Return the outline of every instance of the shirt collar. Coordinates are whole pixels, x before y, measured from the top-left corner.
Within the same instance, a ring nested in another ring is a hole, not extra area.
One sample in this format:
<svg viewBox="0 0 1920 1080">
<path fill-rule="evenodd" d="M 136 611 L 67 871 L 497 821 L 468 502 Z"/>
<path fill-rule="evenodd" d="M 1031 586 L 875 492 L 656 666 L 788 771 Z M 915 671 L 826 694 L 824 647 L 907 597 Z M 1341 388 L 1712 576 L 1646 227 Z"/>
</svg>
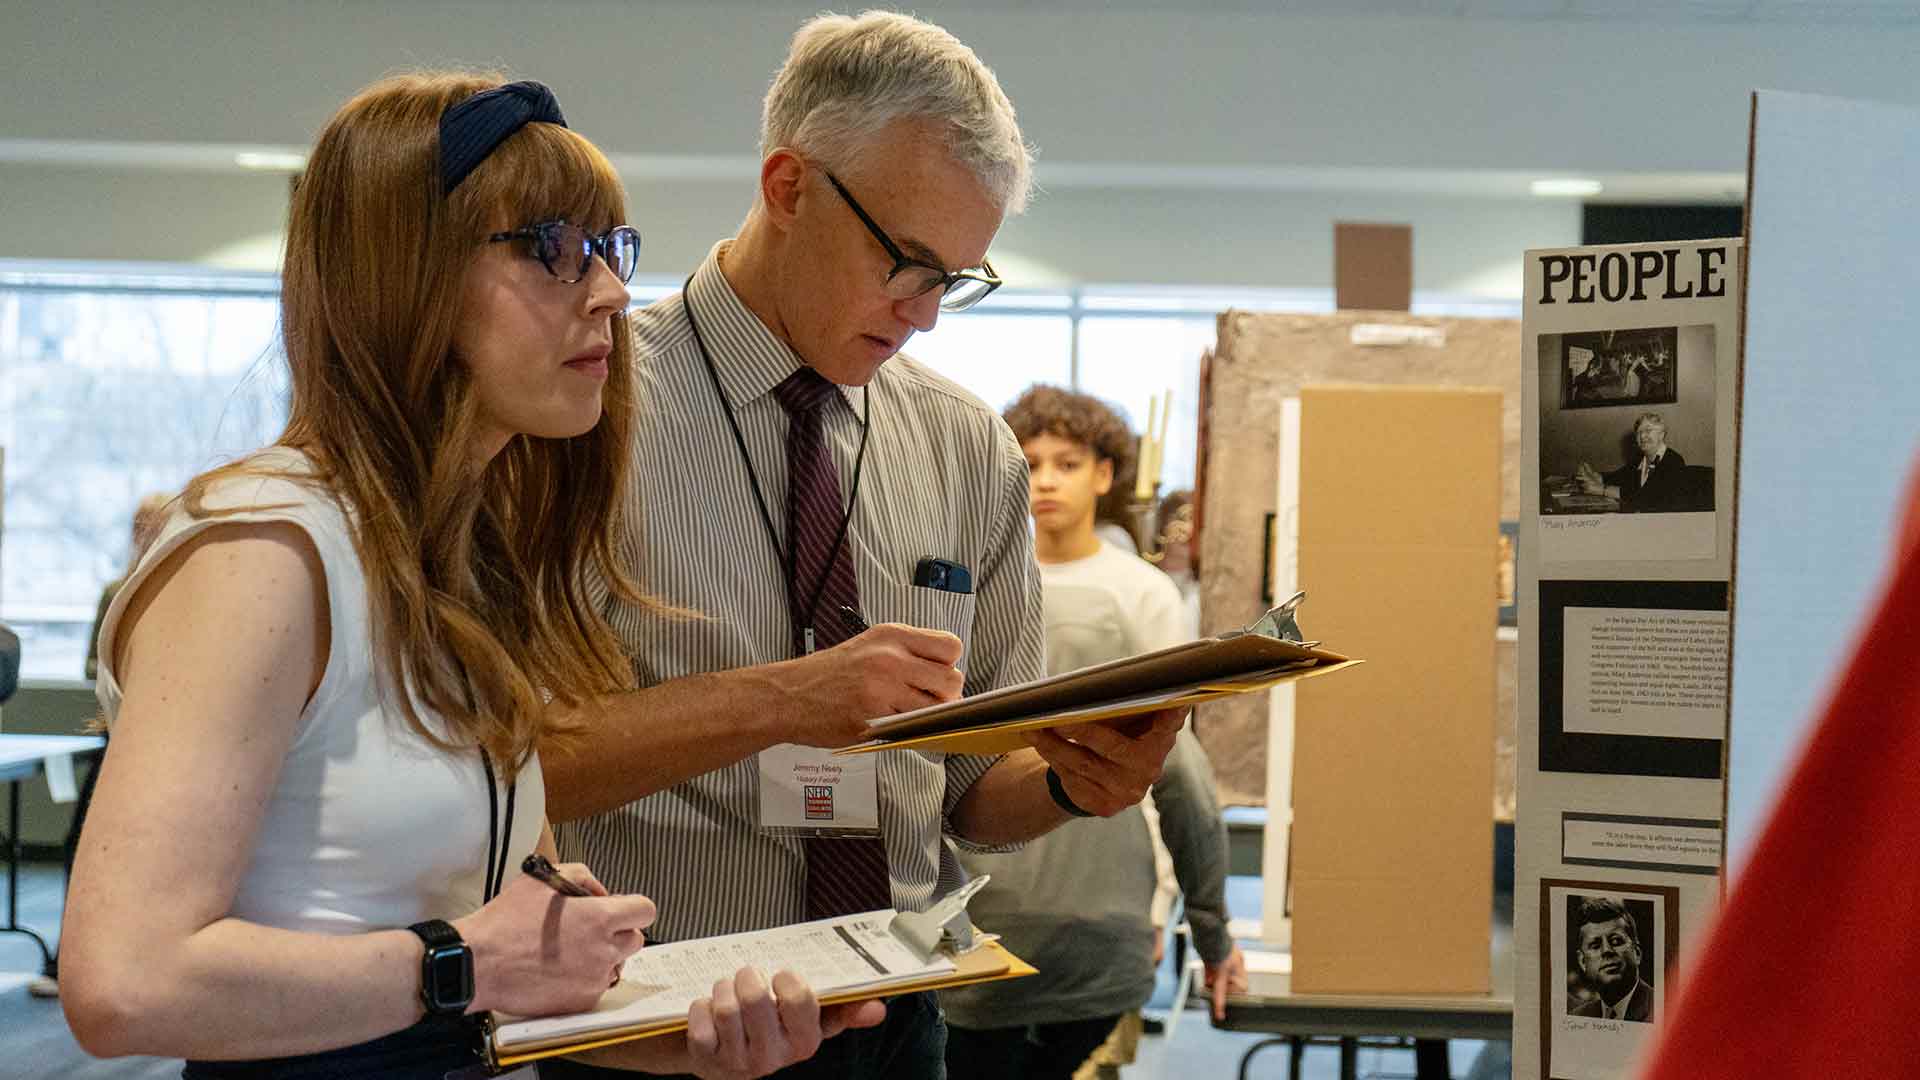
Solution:
<svg viewBox="0 0 1920 1080">
<path fill-rule="evenodd" d="M 690 279 L 684 298 L 697 323 L 729 404 L 738 410 L 765 395 L 804 364 L 799 356 L 758 318 L 739 296 L 720 267 L 720 259 L 731 240 L 716 244 Z M 866 388 L 836 385 L 856 419 L 863 414 Z"/>
<path fill-rule="evenodd" d="M 1625 1020 L 1627 1009 L 1638 990 L 1638 981 L 1630 990 L 1629 994 L 1622 998 L 1616 1007 L 1608 1006 L 1603 1003 L 1603 1012 L 1606 1018 L 1621 1020 Z"/>
</svg>

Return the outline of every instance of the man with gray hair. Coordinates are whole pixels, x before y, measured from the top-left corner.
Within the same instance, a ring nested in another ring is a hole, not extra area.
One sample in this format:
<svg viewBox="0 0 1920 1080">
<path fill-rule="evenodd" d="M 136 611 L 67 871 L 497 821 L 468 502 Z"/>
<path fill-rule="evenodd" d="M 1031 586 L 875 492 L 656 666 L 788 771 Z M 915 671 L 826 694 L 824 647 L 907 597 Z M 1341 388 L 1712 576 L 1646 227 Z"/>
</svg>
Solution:
<svg viewBox="0 0 1920 1080">
<path fill-rule="evenodd" d="M 639 408 L 634 489 L 617 549 L 656 598 L 701 614 L 676 620 L 610 601 L 609 617 L 633 656 L 639 691 L 596 702 L 579 743 L 542 749 L 550 812 L 564 856 L 588 859 L 610 889 L 647 892 L 661 912 L 650 933 L 667 942 L 882 908 L 924 909 L 964 880 L 953 845 L 1005 850 L 1081 814 L 1111 815 L 1139 801 L 1158 776 L 1185 714 L 1159 713 L 1125 731 L 1093 724 L 1030 737 L 1031 748 L 998 757 L 904 751 L 836 758 L 829 750 L 862 740 L 873 718 L 1034 679 L 1044 674 L 1041 592 L 1027 519 L 1028 477 L 1020 447 L 994 409 L 899 351 L 911 337 L 1000 286 L 986 252 L 1004 217 L 1025 207 L 1032 161 L 1005 93 L 973 52 L 942 29 L 904 15 L 875 12 L 807 21 L 765 99 L 757 198 L 735 237 L 717 244 L 680 292 L 633 317 Z M 945 1029 L 931 994 L 892 998 L 884 1023 L 833 1038 L 793 1076 L 943 1077 Z M 689 1036 L 732 1045 L 745 1073 L 779 1057 L 739 1042 L 740 1023 L 716 1019 L 716 1030 Z M 739 1010 L 774 1008 L 770 992 L 740 998 Z M 716 1018 L 730 1016 L 732 994 L 716 986 Z M 546 1076 L 599 1075 L 564 1062 Z"/>
</svg>

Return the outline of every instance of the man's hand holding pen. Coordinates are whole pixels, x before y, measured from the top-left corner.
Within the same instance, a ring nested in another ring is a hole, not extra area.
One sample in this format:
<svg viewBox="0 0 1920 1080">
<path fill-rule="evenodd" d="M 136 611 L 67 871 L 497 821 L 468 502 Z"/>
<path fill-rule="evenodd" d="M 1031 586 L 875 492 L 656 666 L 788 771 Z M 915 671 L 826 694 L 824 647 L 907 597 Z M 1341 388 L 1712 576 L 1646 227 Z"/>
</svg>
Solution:
<svg viewBox="0 0 1920 1080">
<path fill-rule="evenodd" d="M 949 633 L 886 622 L 833 646 L 765 669 L 793 707 L 770 719 L 787 727 L 775 741 L 835 748 L 866 740 L 870 720 L 956 699 L 961 693 L 965 676 L 955 667 L 964 653 L 961 640 Z"/>
</svg>

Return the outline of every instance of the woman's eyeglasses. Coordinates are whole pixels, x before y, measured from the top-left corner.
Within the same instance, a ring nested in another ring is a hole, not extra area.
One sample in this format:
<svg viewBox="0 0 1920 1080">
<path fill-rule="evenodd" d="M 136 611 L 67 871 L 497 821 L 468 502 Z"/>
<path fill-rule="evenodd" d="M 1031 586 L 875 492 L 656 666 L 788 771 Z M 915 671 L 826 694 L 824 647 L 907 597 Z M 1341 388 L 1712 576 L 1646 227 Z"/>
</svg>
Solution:
<svg viewBox="0 0 1920 1080">
<path fill-rule="evenodd" d="M 551 275 L 564 283 L 576 283 L 587 275 L 594 257 L 599 256 L 621 283 L 629 282 L 634 273 L 641 244 L 640 234 L 631 226 L 619 225 L 596 237 L 579 226 L 562 221 L 551 221 L 493 234 L 486 239 L 490 243 L 523 240 L 528 242 L 531 255 L 539 260 Z"/>
</svg>

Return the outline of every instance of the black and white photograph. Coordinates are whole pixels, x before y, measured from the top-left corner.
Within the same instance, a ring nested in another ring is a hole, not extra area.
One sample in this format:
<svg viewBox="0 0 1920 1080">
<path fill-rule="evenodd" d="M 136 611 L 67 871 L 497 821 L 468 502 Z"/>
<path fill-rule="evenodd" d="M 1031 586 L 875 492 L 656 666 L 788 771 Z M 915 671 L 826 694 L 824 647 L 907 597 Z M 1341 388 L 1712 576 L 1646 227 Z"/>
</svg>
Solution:
<svg viewBox="0 0 1920 1080">
<path fill-rule="evenodd" d="M 1669 975 L 1678 951 L 1679 890 L 1675 887 L 1612 882 L 1542 879 L 1540 893 L 1542 1053 L 1543 1075 L 1554 1080 L 1614 1080 L 1626 1077 L 1632 1060 L 1654 1029 L 1669 988 Z"/>
<path fill-rule="evenodd" d="M 1541 512 L 1548 515 L 1689 513 L 1715 509 L 1715 437 L 1714 326 L 1704 325 L 1539 336 L 1541 372 Z"/>
<path fill-rule="evenodd" d="M 1708 560 L 1716 556 L 1720 530 L 1715 513 L 1721 462 L 1717 461 L 1716 325 L 1705 323 L 1668 327 L 1537 335 L 1539 552 L 1544 562 Z"/>
<path fill-rule="evenodd" d="M 1678 327 L 1660 327 L 1593 331 L 1561 335 L 1560 407 L 1566 409 L 1632 405 L 1674 404 L 1677 400 Z"/>
<path fill-rule="evenodd" d="M 1618 899 L 1606 894 L 1568 893 L 1564 902 L 1565 936 L 1569 952 L 1565 1012 L 1570 1017 L 1595 1018 L 1647 1024 L 1655 1017 L 1656 991 L 1651 983 L 1653 952 L 1648 939 L 1655 925 L 1653 901 L 1644 899 Z"/>
</svg>

